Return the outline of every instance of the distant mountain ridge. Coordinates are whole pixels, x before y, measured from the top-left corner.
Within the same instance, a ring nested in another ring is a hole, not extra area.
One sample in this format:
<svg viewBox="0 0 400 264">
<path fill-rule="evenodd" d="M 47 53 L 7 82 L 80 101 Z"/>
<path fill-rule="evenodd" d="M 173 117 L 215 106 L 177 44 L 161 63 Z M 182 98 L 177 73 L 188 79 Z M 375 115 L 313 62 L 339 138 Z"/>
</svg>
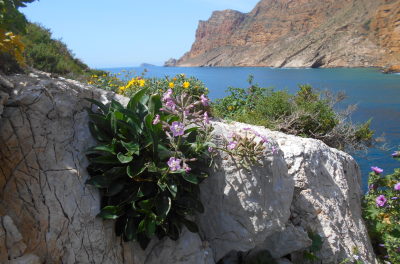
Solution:
<svg viewBox="0 0 400 264">
<path fill-rule="evenodd" d="M 388 66 L 399 63 L 400 55 L 400 0 L 261 0 L 251 12 L 246 14 L 233 10 L 215 11 L 207 21 L 200 21 L 196 34 L 196 39 L 190 51 L 186 53 L 178 60 L 170 59 L 165 66 L 199 67 L 232 66 L 294 67 L 355 67 Z"/>
<path fill-rule="evenodd" d="M 156 66 L 151 64 L 145 63 L 143 63 L 139 66 L 142 67 L 156 67 Z"/>
</svg>

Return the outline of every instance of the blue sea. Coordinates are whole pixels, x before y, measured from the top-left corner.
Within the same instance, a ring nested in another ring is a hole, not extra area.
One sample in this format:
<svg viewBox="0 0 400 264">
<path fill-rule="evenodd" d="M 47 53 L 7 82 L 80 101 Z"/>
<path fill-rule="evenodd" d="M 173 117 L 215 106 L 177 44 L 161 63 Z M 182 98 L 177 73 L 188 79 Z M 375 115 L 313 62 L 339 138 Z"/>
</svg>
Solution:
<svg viewBox="0 0 400 264">
<path fill-rule="evenodd" d="M 342 107 L 351 104 L 358 104 L 358 108 L 352 116 L 352 123 L 363 123 L 373 117 L 371 127 L 375 132 L 375 136 L 381 136 L 384 132 L 388 145 L 392 149 L 388 151 L 373 149 L 369 151 L 367 157 L 354 156 L 361 169 L 363 180 L 363 190 L 367 190 L 367 181 L 371 166 L 377 166 L 384 169 L 384 173 L 391 174 L 395 168 L 400 168 L 400 164 L 390 157 L 400 144 L 400 74 L 381 74 L 377 68 L 346 68 L 324 69 L 283 69 L 240 67 L 191 68 L 165 67 L 149 67 L 146 77 L 155 77 L 173 76 L 184 72 L 188 76 L 193 76 L 201 80 L 210 91 L 209 96 L 212 100 L 224 97 L 228 86 L 237 87 L 248 87 L 247 79 L 249 74 L 253 74 L 255 83 L 265 87 L 274 86 L 276 90 L 287 89 L 292 93 L 297 93 L 299 84 L 309 84 L 313 87 L 322 90 L 328 89 L 332 91 L 345 91 L 350 97 L 341 103 Z M 114 68 L 103 69 L 117 74 L 123 70 L 131 71 L 135 70 L 138 75 L 142 72 L 144 68 L 136 67 Z"/>
</svg>

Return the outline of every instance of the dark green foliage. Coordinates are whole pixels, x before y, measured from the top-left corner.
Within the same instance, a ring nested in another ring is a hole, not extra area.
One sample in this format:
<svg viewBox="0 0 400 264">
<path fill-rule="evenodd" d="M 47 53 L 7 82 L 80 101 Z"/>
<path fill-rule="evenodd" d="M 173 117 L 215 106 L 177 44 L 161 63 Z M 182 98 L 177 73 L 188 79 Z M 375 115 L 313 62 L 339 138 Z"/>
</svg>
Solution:
<svg viewBox="0 0 400 264">
<path fill-rule="evenodd" d="M 355 126 L 349 123 L 343 122 L 349 117 L 347 113 L 342 115 L 338 110 L 334 108 L 334 104 L 347 97 L 343 94 L 339 94 L 338 98 L 332 98 L 330 92 L 316 92 L 309 84 L 303 85 L 299 85 L 300 90 L 294 95 L 289 93 L 286 89 L 275 91 L 273 87 L 265 88 L 253 83 L 251 74 L 249 80 L 250 87 L 248 89 L 228 87 L 231 94 L 222 99 L 217 99 L 215 104 L 213 105 L 215 114 L 229 121 L 232 120 L 255 125 L 261 125 L 272 130 L 276 130 L 290 134 L 319 139 L 323 141 L 329 146 L 341 149 L 363 149 L 365 145 L 374 146 L 367 141 L 375 141 L 372 139 L 373 133 L 369 127 L 371 120 L 362 125 Z"/>
<path fill-rule="evenodd" d="M 51 30 L 41 25 L 33 23 L 28 23 L 27 27 L 28 33 L 20 38 L 25 45 L 25 54 L 26 64 L 34 68 L 44 71 L 70 77 L 79 76 L 86 74 L 88 79 L 93 74 L 104 74 L 104 72 L 89 69 L 89 67 L 80 60 L 76 58 L 72 51 L 68 49 L 67 45 L 60 40 L 53 39 L 52 36 Z"/>
<path fill-rule="evenodd" d="M 177 119 L 158 111 L 162 104 L 159 95 L 146 96 L 146 88 L 137 92 L 131 99 L 126 109 L 114 100 L 109 107 L 91 99 L 86 99 L 100 108 L 96 114 L 89 110 L 91 119 L 89 127 L 93 137 L 101 143 L 87 150 L 91 163 L 87 169 L 91 177 L 85 183 L 103 189 L 106 196 L 100 212 L 97 216 L 106 219 L 116 219 L 116 235 L 123 235 L 125 241 L 138 241 L 144 250 L 154 234 L 160 239 L 167 237 L 177 241 L 183 225 L 187 227 L 190 232 L 198 232 L 198 226 L 193 222 L 187 219 L 185 215 L 193 215 L 194 211 L 204 213 L 204 207 L 194 194 L 198 183 L 208 174 L 200 169 L 204 164 L 200 163 L 190 163 L 192 170 L 187 174 L 184 169 L 171 171 L 166 162 L 171 157 L 179 158 L 187 162 L 191 159 L 198 158 L 207 153 L 207 149 L 211 142 L 205 142 L 204 132 L 198 128 L 190 128 L 185 134 L 197 133 L 198 137 L 190 142 L 179 139 L 176 152 L 174 140 L 170 141 L 161 127 L 161 123 L 154 125 L 153 121 L 157 113 L 161 120 L 170 123 Z"/>
<path fill-rule="evenodd" d="M 4 0 L 0 2 L 0 28 L 3 28 L 16 34 L 26 34 L 26 24 L 27 22 L 25 16 L 17 10 L 21 7 L 26 7 L 25 3 L 31 3 L 36 0 Z"/>
</svg>

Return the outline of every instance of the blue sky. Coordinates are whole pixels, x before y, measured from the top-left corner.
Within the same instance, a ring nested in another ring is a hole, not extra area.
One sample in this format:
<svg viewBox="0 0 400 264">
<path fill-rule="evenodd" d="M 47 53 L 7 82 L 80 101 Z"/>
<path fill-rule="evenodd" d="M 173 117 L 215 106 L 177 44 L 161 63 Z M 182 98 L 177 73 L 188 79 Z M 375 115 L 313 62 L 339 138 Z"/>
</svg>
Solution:
<svg viewBox="0 0 400 264">
<path fill-rule="evenodd" d="M 70 0 L 66 1 L 56 0 L 41 0 L 30 4 L 25 8 L 20 9 L 31 22 L 38 22 L 52 30 L 54 38 L 61 38 L 76 55 L 92 68 L 98 68 L 139 66 L 143 62 L 154 64 L 160 66 L 170 58 L 179 59 L 185 52 L 189 51 L 195 39 L 195 33 L 199 20 L 207 20 L 215 10 L 232 9 L 247 13 L 253 9 L 260 0 L 144 0 L 140 1 L 134 0 L 121 0 L 117 1 L 101 0 Z"/>
</svg>

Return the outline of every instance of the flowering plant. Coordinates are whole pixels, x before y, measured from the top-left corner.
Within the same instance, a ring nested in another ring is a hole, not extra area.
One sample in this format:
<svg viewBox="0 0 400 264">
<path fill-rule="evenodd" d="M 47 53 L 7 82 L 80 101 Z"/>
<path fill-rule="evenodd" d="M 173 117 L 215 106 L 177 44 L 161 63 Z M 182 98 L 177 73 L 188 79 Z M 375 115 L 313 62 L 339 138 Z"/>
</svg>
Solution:
<svg viewBox="0 0 400 264">
<path fill-rule="evenodd" d="M 123 235 L 125 240 L 138 241 L 144 250 L 154 234 L 160 239 L 167 237 L 177 241 L 183 224 L 192 232 L 198 232 L 197 224 L 185 217 L 192 214 L 196 211 L 203 214 L 204 209 L 202 204 L 197 198 L 193 190 L 198 189 L 198 184 L 208 176 L 207 172 L 201 169 L 206 165 L 199 159 L 205 155 L 212 157 L 216 154 L 209 150 L 217 147 L 210 141 L 213 128 L 209 123 L 207 112 L 196 111 L 196 106 L 207 104 L 207 99 L 203 96 L 195 102 L 187 94 L 183 94 L 179 97 L 172 97 L 172 90 L 168 90 L 161 99 L 159 94 L 146 95 L 147 87 L 136 92 L 125 107 L 113 100 L 109 107 L 97 101 L 90 99 L 86 99 L 100 108 L 98 112 L 93 112 L 88 108 L 91 119 L 89 126 L 91 135 L 102 143 L 87 150 L 91 163 L 87 168 L 90 177 L 85 183 L 100 188 L 104 194 L 101 210 L 97 216 L 106 219 L 116 219 L 116 232 L 118 236 Z"/>
<path fill-rule="evenodd" d="M 389 175 L 383 176 L 382 174 L 384 170 L 378 167 L 371 167 L 372 171 L 369 175 L 369 190 L 365 196 L 363 203 L 364 212 L 364 216 L 374 250 L 378 257 L 380 263 L 388 262 L 391 263 L 400 263 L 400 206 L 399 202 L 400 198 L 400 168 L 396 169 L 394 173 Z M 391 156 L 399 161 L 400 161 L 400 155 L 399 151 L 395 151 Z"/>
</svg>

